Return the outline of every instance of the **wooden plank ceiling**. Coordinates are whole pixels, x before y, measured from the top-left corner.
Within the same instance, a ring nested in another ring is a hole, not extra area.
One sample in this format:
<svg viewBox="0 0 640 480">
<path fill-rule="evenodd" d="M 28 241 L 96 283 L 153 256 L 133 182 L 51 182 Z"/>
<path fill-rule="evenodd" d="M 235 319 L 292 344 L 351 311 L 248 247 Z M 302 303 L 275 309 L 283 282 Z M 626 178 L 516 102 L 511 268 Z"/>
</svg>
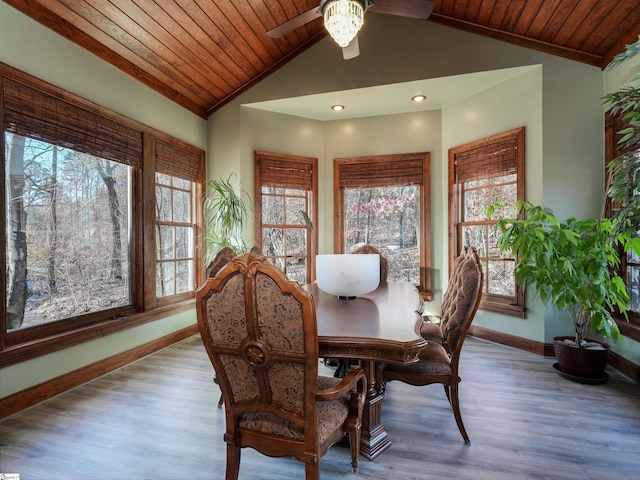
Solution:
<svg viewBox="0 0 640 480">
<path fill-rule="evenodd" d="M 22 12 L 88 50 L 198 115 L 204 118 L 327 35 L 320 17 L 279 38 L 270 38 L 266 31 L 318 5 L 319 0 L 3 0 Z M 640 2 L 636 0 L 435 0 L 435 7 L 428 21 L 472 32 L 603 68 L 627 44 L 636 41 L 640 32 Z"/>
</svg>

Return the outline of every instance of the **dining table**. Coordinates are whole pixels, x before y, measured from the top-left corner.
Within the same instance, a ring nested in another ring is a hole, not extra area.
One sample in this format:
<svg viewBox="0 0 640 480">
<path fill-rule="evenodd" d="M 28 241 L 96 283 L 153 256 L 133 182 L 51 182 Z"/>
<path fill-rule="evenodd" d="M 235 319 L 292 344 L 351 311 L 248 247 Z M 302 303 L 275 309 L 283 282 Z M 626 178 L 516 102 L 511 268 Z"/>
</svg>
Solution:
<svg viewBox="0 0 640 480">
<path fill-rule="evenodd" d="M 420 326 L 422 322 L 423 301 L 415 285 L 408 282 L 383 282 L 372 292 L 352 298 L 344 298 L 322 291 L 315 282 L 302 287 L 312 294 L 315 304 L 320 358 L 358 360 L 368 379 L 368 392 L 364 407 L 361 436 L 361 454 L 371 461 L 391 446 L 391 442 L 382 422 L 382 403 L 385 387 L 378 369 L 379 363 L 392 363 L 407 364 L 418 360 L 418 354 L 428 343 L 420 334 Z"/>
</svg>

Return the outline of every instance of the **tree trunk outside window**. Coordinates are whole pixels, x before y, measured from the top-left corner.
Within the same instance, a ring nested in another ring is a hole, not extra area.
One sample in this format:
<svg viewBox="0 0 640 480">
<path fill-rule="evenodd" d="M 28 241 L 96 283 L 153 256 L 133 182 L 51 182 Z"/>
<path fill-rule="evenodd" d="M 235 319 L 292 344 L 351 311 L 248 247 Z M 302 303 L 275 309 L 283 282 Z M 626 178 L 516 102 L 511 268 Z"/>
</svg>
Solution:
<svg viewBox="0 0 640 480">
<path fill-rule="evenodd" d="M 8 248 L 7 269 L 7 318 L 6 326 L 7 330 L 19 329 L 23 323 L 27 294 L 27 253 L 26 230 L 26 213 L 24 207 L 24 151 L 25 141 L 24 137 L 12 134 L 9 138 L 9 163 L 8 167 L 10 179 L 9 184 L 9 231 L 7 237 Z"/>
</svg>

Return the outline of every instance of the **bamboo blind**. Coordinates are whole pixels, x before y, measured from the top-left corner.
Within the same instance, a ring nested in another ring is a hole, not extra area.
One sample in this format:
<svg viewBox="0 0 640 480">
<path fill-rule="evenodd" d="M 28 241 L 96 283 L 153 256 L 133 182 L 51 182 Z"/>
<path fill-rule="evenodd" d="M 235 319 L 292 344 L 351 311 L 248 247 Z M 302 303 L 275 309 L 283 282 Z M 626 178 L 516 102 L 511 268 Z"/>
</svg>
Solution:
<svg viewBox="0 0 640 480">
<path fill-rule="evenodd" d="M 200 154 L 187 150 L 160 140 L 156 140 L 156 170 L 160 173 L 176 177 L 195 182 L 198 182 L 200 167 Z"/>
<path fill-rule="evenodd" d="M 424 162 L 423 158 L 410 158 L 408 159 L 397 159 L 386 161 L 371 161 L 364 159 L 360 161 L 347 162 L 339 164 L 340 174 L 340 188 L 369 188 L 391 186 L 398 186 L 419 185 L 423 183 Z"/>
<path fill-rule="evenodd" d="M 311 163 L 261 157 L 259 160 L 260 176 L 260 184 L 269 187 L 297 189 L 307 191 L 312 190 L 313 186 L 312 182 L 313 166 Z"/>
<path fill-rule="evenodd" d="M 503 176 L 517 173 L 517 136 L 511 136 L 511 137 L 487 143 L 471 149 L 455 154 L 455 160 L 456 183 L 461 183 L 490 177 Z"/>
<path fill-rule="evenodd" d="M 3 110 L 5 130 L 12 133 L 62 147 L 136 167 L 140 165 L 142 154 L 142 133 L 135 129 L 41 91 L 8 78 L 4 78 L 3 87 Z"/>
</svg>

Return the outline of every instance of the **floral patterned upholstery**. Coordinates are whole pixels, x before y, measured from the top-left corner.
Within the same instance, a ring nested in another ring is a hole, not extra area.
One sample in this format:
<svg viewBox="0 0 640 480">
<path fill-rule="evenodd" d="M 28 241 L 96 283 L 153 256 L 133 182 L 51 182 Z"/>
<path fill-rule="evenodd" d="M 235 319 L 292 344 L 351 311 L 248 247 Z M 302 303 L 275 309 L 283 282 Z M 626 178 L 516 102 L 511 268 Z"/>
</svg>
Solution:
<svg viewBox="0 0 640 480">
<path fill-rule="evenodd" d="M 428 340 L 441 342 L 448 351 L 452 348 L 456 349 L 458 343 L 470 326 L 470 322 L 465 326 L 468 314 L 476 299 L 476 290 L 478 285 L 476 264 L 474 258 L 466 255 L 456 257 L 452 266 L 452 272 L 447 289 L 444 295 L 438 324 L 428 320 L 424 322 L 421 328 L 421 335 Z"/>
<path fill-rule="evenodd" d="M 237 478 L 240 448 L 251 447 L 269 456 L 293 456 L 305 462 L 307 479 L 319 478 L 319 459 L 330 446 L 349 433 L 353 469 L 358 467 L 361 419 L 366 389 L 366 378 L 360 369 L 343 379 L 318 377 L 318 346 L 313 297 L 295 282 L 288 281 L 280 270 L 258 254 L 249 253 L 235 258 L 225 266 L 197 292 L 198 321 L 202 338 L 215 370 L 224 398 L 228 430 L 224 437 L 230 452 L 227 456 L 227 479 Z"/>
<path fill-rule="evenodd" d="M 384 365 L 382 375 L 384 381 L 399 380 L 412 385 L 425 385 L 433 383 L 440 383 L 444 385 L 445 392 L 451 404 L 456 422 L 465 442 L 469 444 L 469 438 L 463 424 L 459 408 L 458 391 L 459 378 L 458 372 L 460 353 L 465 337 L 477 310 L 480 300 L 482 288 L 482 269 L 475 249 L 466 246 L 464 250 L 454 261 L 448 287 L 443 299 L 441 310 L 441 322 L 438 329 L 441 333 L 433 332 L 421 331 L 422 336 L 430 342 L 420 353 L 418 362 L 407 365 Z M 432 322 L 430 329 L 438 326 Z M 428 337 L 427 332 L 433 337 Z"/>
<path fill-rule="evenodd" d="M 304 440 L 304 432 L 302 428 L 275 415 L 264 412 L 244 414 L 240 421 L 240 426 L 247 428 L 285 437 L 288 437 L 300 440 Z M 346 420 L 349 413 L 349 405 L 347 397 L 343 397 L 334 401 L 328 401 L 318 402 L 318 422 L 320 430 L 320 443 L 324 442 L 332 432 L 341 427 Z M 336 384 L 339 379 L 335 379 L 330 377 L 319 377 L 319 389 L 325 389 Z"/>
</svg>

